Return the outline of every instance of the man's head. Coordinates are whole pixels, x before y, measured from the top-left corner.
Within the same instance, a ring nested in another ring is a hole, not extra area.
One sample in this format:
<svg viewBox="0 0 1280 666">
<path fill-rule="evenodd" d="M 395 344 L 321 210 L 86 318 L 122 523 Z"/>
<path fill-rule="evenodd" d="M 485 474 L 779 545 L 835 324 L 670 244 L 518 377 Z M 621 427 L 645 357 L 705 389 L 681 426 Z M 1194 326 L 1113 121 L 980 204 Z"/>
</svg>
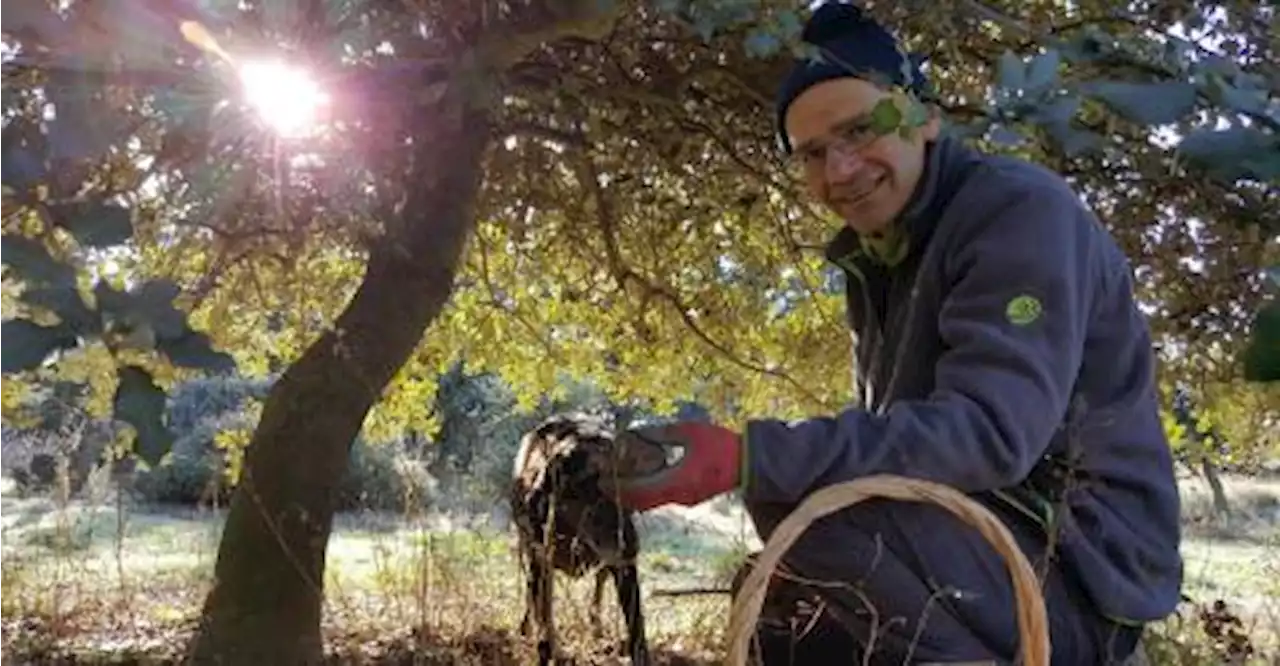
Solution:
<svg viewBox="0 0 1280 666">
<path fill-rule="evenodd" d="M 871 234 L 884 230 L 907 205 L 925 167 L 925 143 L 938 135 L 940 122 L 921 100 L 925 81 L 916 63 L 904 54 L 892 36 L 853 5 L 830 3 L 819 8 L 804 29 L 803 40 L 820 48 L 821 60 L 798 62 L 779 90 L 777 116 L 780 145 L 797 164 L 811 193 L 838 214 L 858 233 Z M 904 120 L 909 129 L 905 137 L 895 129 L 883 135 L 886 120 Z"/>
</svg>

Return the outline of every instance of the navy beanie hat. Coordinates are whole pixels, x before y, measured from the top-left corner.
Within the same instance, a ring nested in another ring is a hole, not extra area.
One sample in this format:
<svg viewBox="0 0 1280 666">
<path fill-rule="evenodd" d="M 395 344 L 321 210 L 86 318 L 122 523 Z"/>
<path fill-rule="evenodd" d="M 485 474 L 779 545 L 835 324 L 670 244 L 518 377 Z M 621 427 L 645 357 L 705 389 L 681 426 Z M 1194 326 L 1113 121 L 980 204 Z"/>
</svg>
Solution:
<svg viewBox="0 0 1280 666">
<path fill-rule="evenodd" d="M 926 81 L 919 68 L 920 60 L 901 51 L 895 37 L 855 5 L 838 2 L 826 2 L 815 11 L 806 24 L 801 35 L 802 41 L 818 48 L 819 58 L 797 60 L 778 91 L 776 102 L 776 131 L 780 149 L 789 154 L 792 149 L 784 127 L 785 114 L 791 102 L 809 87 L 827 80 L 851 76 L 903 87 L 921 97 L 925 95 Z"/>
</svg>

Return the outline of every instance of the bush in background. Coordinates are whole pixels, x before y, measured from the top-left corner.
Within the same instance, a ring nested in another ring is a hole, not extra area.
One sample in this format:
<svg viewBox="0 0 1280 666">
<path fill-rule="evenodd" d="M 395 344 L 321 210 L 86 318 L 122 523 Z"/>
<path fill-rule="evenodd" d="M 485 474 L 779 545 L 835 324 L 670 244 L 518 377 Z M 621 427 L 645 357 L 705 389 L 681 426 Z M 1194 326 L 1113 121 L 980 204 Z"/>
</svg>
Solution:
<svg viewBox="0 0 1280 666">
<path fill-rule="evenodd" d="M 170 454 L 155 468 L 139 469 L 134 478 L 133 490 L 144 500 L 159 503 L 189 505 L 221 501 L 233 488 L 227 473 L 228 454 L 215 444 L 218 433 L 254 427 L 254 420 L 248 414 L 249 402 L 264 399 L 270 387 L 270 380 L 219 376 L 194 379 L 175 387 L 168 402 L 167 422 L 175 438 Z"/>
<path fill-rule="evenodd" d="M 402 442 L 369 443 L 359 437 L 352 446 L 347 470 L 338 489 L 337 508 L 341 511 L 368 510 L 410 512 L 430 507 L 436 495 L 436 484 L 422 460 L 408 452 Z"/>
<path fill-rule="evenodd" d="M 662 420 L 643 404 L 616 404 L 592 383 L 566 380 L 566 393 L 559 399 L 546 398 L 530 409 L 521 409 L 510 386 L 493 373 L 467 373 L 459 363 L 440 375 L 436 400 L 430 407 L 439 417 L 440 429 L 432 439 L 410 431 L 394 441 L 374 442 L 359 437 L 352 445 L 348 469 L 335 496 L 339 510 L 406 511 L 439 504 L 432 499 L 449 497 L 449 509 L 483 510 L 503 501 L 520 438 L 542 420 L 556 412 L 581 411 L 604 415 L 622 427 L 634 422 Z M 169 393 L 166 418 L 175 439 L 170 453 L 155 468 L 138 464 L 131 474 L 131 490 L 144 502 L 192 506 L 225 503 L 235 488 L 229 466 L 236 464 L 236 448 L 219 446 L 220 435 L 250 432 L 256 426 L 258 405 L 266 398 L 274 378 L 211 376 L 184 381 Z M 56 466 L 51 455 L 66 448 L 66 404 L 77 396 L 62 395 L 57 385 L 35 394 L 22 428 L 5 427 L 5 474 L 13 478 L 44 480 L 38 490 L 47 490 Z M 81 438 L 94 443 L 76 454 L 90 462 L 99 459 L 111 438 L 95 434 Z M 706 410 L 692 403 L 683 403 L 678 418 L 706 418 Z M 18 448 L 7 443 L 24 441 L 25 457 L 17 455 Z M 21 458 L 20 470 L 9 464 Z M 79 480 L 87 471 L 72 474 Z"/>
<path fill-rule="evenodd" d="M 190 505 L 225 502 L 234 488 L 228 469 L 231 455 L 216 444 L 217 434 L 237 430 L 251 430 L 257 422 L 249 407 L 251 402 L 264 400 L 271 385 L 270 380 L 229 377 L 208 377 L 188 381 L 174 389 L 168 408 L 169 426 L 176 438 L 170 455 L 156 468 L 139 470 L 134 479 L 133 489 L 143 501 L 167 504 Z M 434 485 L 420 457 L 409 451 L 403 442 L 369 443 L 362 438 L 353 443 L 348 470 L 338 491 L 336 500 L 340 510 L 366 509 L 400 511 L 427 506 Z"/>
</svg>

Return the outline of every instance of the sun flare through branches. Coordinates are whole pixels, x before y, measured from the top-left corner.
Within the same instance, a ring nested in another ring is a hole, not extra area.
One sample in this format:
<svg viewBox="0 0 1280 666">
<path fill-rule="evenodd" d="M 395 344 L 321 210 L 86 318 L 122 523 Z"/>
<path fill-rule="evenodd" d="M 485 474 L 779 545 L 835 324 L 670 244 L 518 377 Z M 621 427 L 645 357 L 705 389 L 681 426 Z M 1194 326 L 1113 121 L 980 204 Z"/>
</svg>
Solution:
<svg viewBox="0 0 1280 666">
<path fill-rule="evenodd" d="M 329 104 L 329 96 L 308 73 L 298 68 L 278 61 L 252 61 L 239 66 L 239 74 L 246 101 L 275 133 L 286 138 L 303 136 L 313 131 L 320 120 L 322 110 Z"/>
</svg>

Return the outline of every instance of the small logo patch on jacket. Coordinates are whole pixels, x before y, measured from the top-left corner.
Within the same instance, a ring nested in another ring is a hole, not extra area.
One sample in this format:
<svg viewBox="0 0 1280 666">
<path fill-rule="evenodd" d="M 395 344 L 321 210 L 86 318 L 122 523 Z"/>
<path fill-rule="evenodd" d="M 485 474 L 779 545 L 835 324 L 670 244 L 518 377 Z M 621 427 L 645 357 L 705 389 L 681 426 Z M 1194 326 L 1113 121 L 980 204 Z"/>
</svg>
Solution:
<svg viewBox="0 0 1280 666">
<path fill-rule="evenodd" d="M 1011 323 L 1020 326 L 1026 326 L 1036 321 L 1042 313 L 1042 305 L 1038 299 L 1030 295 L 1023 294 L 1011 299 L 1006 306 L 1006 316 Z"/>
</svg>

